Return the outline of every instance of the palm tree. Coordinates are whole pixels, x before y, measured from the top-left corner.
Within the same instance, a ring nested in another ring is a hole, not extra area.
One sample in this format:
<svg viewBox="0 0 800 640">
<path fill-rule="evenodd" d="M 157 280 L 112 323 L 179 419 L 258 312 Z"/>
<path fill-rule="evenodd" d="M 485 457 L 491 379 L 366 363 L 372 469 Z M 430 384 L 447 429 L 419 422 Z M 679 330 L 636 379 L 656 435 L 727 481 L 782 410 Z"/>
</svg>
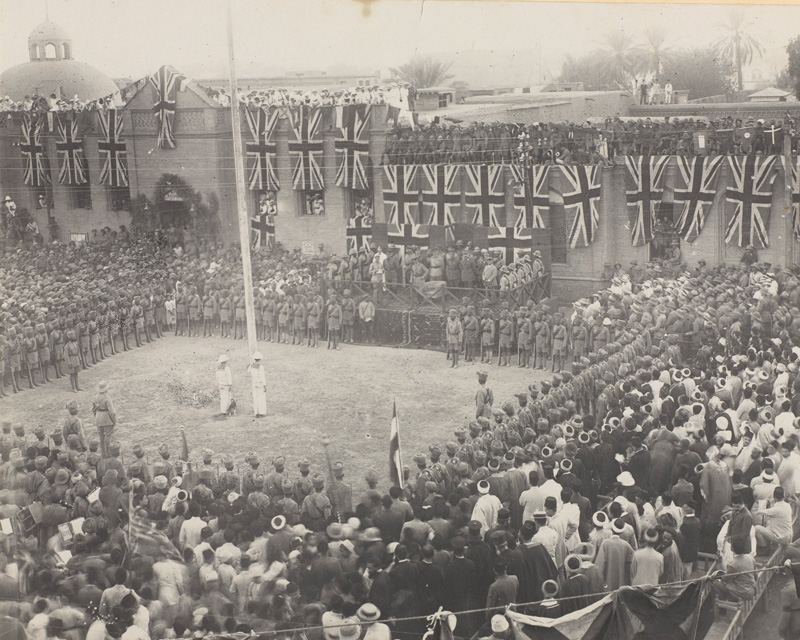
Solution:
<svg viewBox="0 0 800 640">
<path fill-rule="evenodd" d="M 641 63 L 640 50 L 635 47 L 631 38 L 621 31 L 607 33 L 604 37 L 605 48 L 598 52 L 600 56 L 599 63 L 600 72 L 605 82 L 609 84 L 618 83 L 627 87 L 629 80 L 636 72 Z"/>
<path fill-rule="evenodd" d="M 738 91 L 743 91 L 743 68 L 748 65 L 757 57 L 761 57 L 765 51 L 763 45 L 750 35 L 742 30 L 745 15 L 739 11 L 731 11 L 728 16 L 725 26 L 728 33 L 717 41 L 714 46 L 718 55 L 733 63 L 737 73 L 737 85 Z"/>
<path fill-rule="evenodd" d="M 651 71 L 657 75 L 661 75 L 664 61 L 668 54 L 669 45 L 667 43 L 669 36 L 669 32 L 667 28 L 661 25 L 655 25 L 646 30 L 647 47 L 644 52 L 644 65 L 647 70 Z"/>
<path fill-rule="evenodd" d="M 409 62 L 397 68 L 391 68 L 390 71 L 394 80 L 407 82 L 417 89 L 439 86 L 454 76 L 448 73 L 448 71 L 452 63 L 443 63 L 435 60 L 431 57 L 414 56 Z"/>
</svg>

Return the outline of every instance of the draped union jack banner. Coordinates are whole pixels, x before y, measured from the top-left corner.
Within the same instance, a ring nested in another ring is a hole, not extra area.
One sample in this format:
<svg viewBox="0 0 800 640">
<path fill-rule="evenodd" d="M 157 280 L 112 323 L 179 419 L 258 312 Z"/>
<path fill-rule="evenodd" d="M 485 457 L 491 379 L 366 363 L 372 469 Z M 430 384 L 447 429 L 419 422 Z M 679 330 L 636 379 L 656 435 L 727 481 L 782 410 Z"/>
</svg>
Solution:
<svg viewBox="0 0 800 640">
<path fill-rule="evenodd" d="M 632 238 L 632 246 L 641 246 L 649 243 L 653 240 L 656 220 L 656 212 L 663 197 L 663 182 L 666 168 L 669 161 L 669 156 L 625 156 L 626 172 L 626 196 L 632 224 L 631 234 Z"/>
<path fill-rule="evenodd" d="M 474 224 L 486 227 L 501 227 L 498 214 L 503 213 L 505 209 L 505 195 L 503 179 L 503 165 L 468 165 L 464 166 L 467 179 L 465 200 L 468 215 Z"/>
<path fill-rule="evenodd" d="M 715 196 L 717 179 L 725 156 L 676 156 L 679 178 L 674 189 L 674 202 L 676 207 L 680 207 L 678 226 L 678 232 L 685 241 L 692 242 L 699 236 L 705 224 L 707 213 L 713 202 Z"/>
<path fill-rule="evenodd" d="M 368 126 L 371 112 L 369 105 L 359 104 L 357 105 L 344 105 L 342 113 L 342 121 L 339 130 L 340 138 L 335 141 L 335 149 L 339 162 L 336 180 L 337 186 L 342 186 L 353 189 L 365 190 L 369 189 L 368 169 L 369 165 L 369 146 L 368 142 L 369 130 Z"/>
<path fill-rule="evenodd" d="M 527 252 L 532 251 L 532 230 L 529 228 L 519 228 L 515 226 L 502 227 L 489 229 L 488 238 L 488 243 L 489 249 L 499 251 L 504 256 L 504 264 L 509 265 L 519 259 Z"/>
<path fill-rule="evenodd" d="M 408 223 L 399 225 L 388 225 L 387 232 L 388 244 L 399 249 L 401 257 L 405 255 L 406 248 L 412 246 L 427 247 L 429 243 L 429 226 L 413 223 Z"/>
<path fill-rule="evenodd" d="M 115 187 L 128 186 L 128 171 L 126 161 L 126 142 L 122 139 L 123 127 L 122 116 L 114 109 L 109 109 L 97 112 L 101 130 L 101 137 L 98 142 L 98 151 L 105 156 L 101 169 L 100 180 L 101 184 Z"/>
<path fill-rule="evenodd" d="M 324 183 L 323 174 L 318 159 L 323 154 L 323 141 L 321 135 L 322 109 L 301 105 L 291 111 L 291 128 L 294 139 L 288 142 L 289 153 L 296 157 L 296 161 L 293 174 L 293 187 L 298 190 L 324 190 Z"/>
<path fill-rule="evenodd" d="M 389 224 L 399 225 L 413 222 L 417 219 L 419 206 L 418 165 L 384 165 L 383 194 L 385 217 Z"/>
<path fill-rule="evenodd" d="M 741 247 L 752 245 L 757 248 L 765 248 L 769 246 L 769 237 L 768 232 L 773 183 L 776 175 L 777 156 L 732 156 L 728 157 L 732 183 L 727 189 L 728 215 L 725 240 L 729 244 L 734 242 Z"/>
<path fill-rule="evenodd" d="M 601 196 L 601 168 L 597 165 L 579 165 L 573 166 L 559 165 L 568 187 L 562 195 L 565 211 L 574 214 L 568 238 L 571 249 L 579 245 L 585 247 L 592 244 L 599 222 L 598 202 Z"/>
<path fill-rule="evenodd" d="M 56 143 L 56 150 L 61 156 L 62 161 L 58 179 L 60 184 L 79 185 L 87 183 L 86 161 L 82 149 L 82 141 L 79 137 L 78 122 L 74 117 L 63 119 L 59 118 L 57 122 L 58 127 L 59 139 Z"/>
<path fill-rule="evenodd" d="M 44 120 L 39 118 L 33 118 L 25 113 L 22 120 L 22 134 L 23 140 L 19 145 L 24 162 L 24 170 L 23 179 L 24 183 L 33 187 L 42 187 L 49 183 L 49 174 L 47 170 L 47 160 L 45 154 L 45 150 L 41 137 Z"/>
<path fill-rule="evenodd" d="M 461 199 L 459 177 L 459 165 L 451 165 L 438 164 L 434 165 L 422 165 L 422 172 L 420 177 L 422 182 L 422 194 L 423 218 L 429 225 L 452 226 L 455 222 L 454 212 L 460 207 Z"/>
<path fill-rule="evenodd" d="M 164 65 L 148 79 L 154 90 L 154 110 L 158 125 L 158 148 L 176 148 L 174 133 L 174 121 L 176 109 L 176 94 L 178 90 L 184 91 L 187 78 L 170 66 Z"/>
<path fill-rule="evenodd" d="M 800 239 L 800 157 L 794 163 L 790 165 L 791 179 L 791 217 L 793 233 L 797 239 Z"/>
<path fill-rule="evenodd" d="M 270 214 L 260 212 L 251 218 L 251 226 L 252 248 L 256 249 L 261 248 L 273 249 L 275 242 L 275 229 L 274 216 Z"/>
<path fill-rule="evenodd" d="M 367 246 L 372 236 L 373 227 L 372 229 L 371 218 L 366 220 L 364 216 L 358 215 L 349 219 L 346 230 L 346 242 L 348 255 L 353 248 L 359 251 Z"/>
<path fill-rule="evenodd" d="M 514 205 L 517 218 L 515 225 L 519 228 L 526 228 L 543 229 L 545 226 L 542 215 L 548 211 L 550 206 L 549 197 L 549 165 L 532 165 L 527 168 L 514 165 L 511 165 L 511 170 L 515 183 Z"/>
<path fill-rule="evenodd" d="M 280 110 L 274 107 L 268 110 L 261 108 L 256 110 L 244 109 L 245 116 L 253 141 L 246 143 L 245 148 L 247 156 L 251 160 L 249 170 L 248 183 L 250 190 L 261 190 L 276 191 L 280 188 L 279 180 L 273 164 L 273 160 L 277 153 L 277 145 L 271 139 L 278 124 Z"/>
</svg>

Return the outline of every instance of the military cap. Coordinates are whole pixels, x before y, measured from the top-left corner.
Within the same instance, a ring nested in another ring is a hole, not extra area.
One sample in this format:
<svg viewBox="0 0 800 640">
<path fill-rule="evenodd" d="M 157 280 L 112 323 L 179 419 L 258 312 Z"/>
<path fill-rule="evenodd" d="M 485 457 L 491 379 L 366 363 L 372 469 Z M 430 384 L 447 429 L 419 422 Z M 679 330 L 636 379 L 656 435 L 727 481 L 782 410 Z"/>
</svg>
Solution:
<svg viewBox="0 0 800 640">
<path fill-rule="evenodd" d="M 164 443 L 162 443 L 158 448 L 158 453 L 164 458 L 165 458 L 169 457 L 170 453 L 168 445 Z"/>
<path fill-rule="evenodd" d="M 140 443 L 136 443 L 132 448 L 133 452 L 136 457 L 141 457 L 144 455 L 144 451 L 143 447 Z"/>
<path fill-rule="evenodd" d="M 112 441 L 108 446 L 108 451 L 110 455 L 115 456 L 120 455 L 121 447 L 120 443 L 117 441 Z"/>
<path fill-rule="evenodd" d="M 298 467 L 301 471 L 305 471 L 309 469 L 311 464 L 309 460 L 306 458 L 302 458 L 298 463 Z"/>
</svg>

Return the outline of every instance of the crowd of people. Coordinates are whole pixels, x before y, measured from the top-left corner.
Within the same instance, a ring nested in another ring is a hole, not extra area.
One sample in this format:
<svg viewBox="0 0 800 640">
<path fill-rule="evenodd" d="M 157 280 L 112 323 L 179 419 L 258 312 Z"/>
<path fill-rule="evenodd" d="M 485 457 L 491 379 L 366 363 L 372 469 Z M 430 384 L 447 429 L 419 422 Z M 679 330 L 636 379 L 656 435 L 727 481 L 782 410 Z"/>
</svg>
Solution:
<svg viewBox="0 0 800 640">
<path fill-rule="evenodd" d="M 763 265 L 741 263 L 637 282 L 622 274 L 612 287 L 576 304 L 568 322 L 586 325 L 591 337 L 562 372 L 496 403 L 485 371 L 479 371 L 473 418 L 455 427 L 447 443 L 413 444 L 412 464 L 402 468 L 403 484 L 390 486 L 375 470 L 352 482 L 343 463 L 284 459 L 278 443 L 246 455 L 247 471 L 239 475 L 230 452 L 204 451 L 194 464 L 175 459 L 167 445 L 154 446 L 143 436 L 125 456 L 106 426 L 111 410 L 103 384 L 93 400 L 94 418 L 84 418 L 89 409 L 70 402 L 56 430 L 2 421 L 0 515 L 0 608 L 16 637 L 80 639 L 200 637 L 224 633 L 269 633 L 272 637 L 344 640 L 418 637 L 440 606 L 457 613 L 456 636 L 504 634 L 502 613 L 508 605 L 537 616 L 556 617 L 582 608 L 605 592 L 624 587 L 676 582 L 693 577 L 699 550 L 718 554 L 720 572 L 709 578 L 719 598 L 745 601 L 755 595 L 755 557 L 781 547 L 792 560 L 800 559 L 793 523 L 800 486 L 800 376 L 800 264 L 765 275 Z M 208 257 L 223 257 L 207 246 L 153 264 L 155 242 L 117 239 L 36 254 L 17 253 L 3 276 L 3 326 L 32 323 L 41 315 L 81 314 L 86 307 L 132 296 L 158 273 L 198 288 L 225 276 L 225 270 L 209 273 Z M 800 629 L 795 587 L 785 589 L 780 633 L 788 639 Z M 293 258 L 285 256 L 271 268 L 289 270 Z"/>
<path fill-rule="evenodd" d="M 623 155 L 721 155 L 780 154 L 784 153 L 784 138 L 791 141 L 792 154 L 798 154 L 797 121 L 788 115 L 783 118 L 764 120 L 751 117 L 744 119 L 729 116 L 724 119 L 688 118 L 666 118 L 662 121 L 646 118 L 607 118 L 602 124 L 589 121 L 581 123 L 569 122 L 524 124 L 479 122 L 451 124 L 446 120 L 417 128 L 395 127 L 388 136 L 383 157 L 384 164 L 477 163 L 517 163 L 524 157 L 534 164 L 603 164 Z"/>
<path fill-rule="evenodd" d="M 283 88 L 255 89 L 245 88 L 239 90 L 239 102 L 250 107 L 263 107 L 284 106 L 293 107 L 305 105 L 310 107 L 339 106 L 352 104 L 389 105 L 408 111 L 414 110 L 415 90 L 409 83 L 400 81 L 387 84 L 377 84 L 352 87 L 337 90 L 321 89 L 287 89 Z M 208 94 L 222 106 L 230 107 L 230 95 L 225 88 L 206 88 Z"/>
</svg>

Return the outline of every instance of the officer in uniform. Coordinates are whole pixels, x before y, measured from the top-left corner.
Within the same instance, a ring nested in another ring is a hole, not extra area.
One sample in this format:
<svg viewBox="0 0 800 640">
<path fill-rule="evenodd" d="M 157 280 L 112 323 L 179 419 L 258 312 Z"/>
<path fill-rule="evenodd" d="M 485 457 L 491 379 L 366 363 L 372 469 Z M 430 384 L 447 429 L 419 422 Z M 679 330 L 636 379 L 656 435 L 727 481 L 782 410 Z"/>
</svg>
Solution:
<svg viewBox="0 0 800 640">
<path fill-rule="evenodd" d="M 293 499 L 294 484 L 290 480 L 286 479 L 282 483 L 281 487 L 283 492 L 281 497 L 275 502 L 275 506 L 279 509 L 286 519 L 289 526 L 294 526 L 300 522 L 300 507 L 297 502 Z"/>
<path fill-rule="evenodd" d="M 327 490 L 327 494 L 331 502 L 333 513 L 340 521 L 349 514 L 353 513 L 352 500 L 352 491 L 350 485 L 344 481 L 344 464 L 340 461 L 336 461 L 332 466 L 334 479 L 331 485 Z"/>
<path fill-rule="evenodd" d="M 324 489 L 324 479 L 320 474 L 315 474 L 311 480 L 313 488 L 313 492 L 304 499 L 301 507 L 300 520 L 305 526 L 313 531 L 320 531 L 324 530 L 332 513 L 332 506 L 330 501 L 323 491 Z"/>
<path fill-rule="evenodd" d="M 219 482 L 224 491 L 232 491 L 238 493 L 240 492 L 240 481 L 238 473 L 235 472 L 233 458 L 227 454 L 222 457 L 222 462 L 225 469 L 220 475 Z"/>
<path fill-rule="evenodd" d="M 242 482 L 242 495 L 246 498 L 251 492 L 255 490 L 254 478 L 259 472 L 260 463 L 256 454 L 252 452 L 245 457 L 245 461 L 252 467 L 245 472 Z"/>
<path fill-rule="evenodd" d="M 272 462 L 274 470 L 266 475 L 265 480 L 265 492 L 269 497 L 272 503 L 274 503 L 283 497 L 283 482 L 289 478 L 285 471 L 285 456 L 277 456 Z"/>
</svg>

